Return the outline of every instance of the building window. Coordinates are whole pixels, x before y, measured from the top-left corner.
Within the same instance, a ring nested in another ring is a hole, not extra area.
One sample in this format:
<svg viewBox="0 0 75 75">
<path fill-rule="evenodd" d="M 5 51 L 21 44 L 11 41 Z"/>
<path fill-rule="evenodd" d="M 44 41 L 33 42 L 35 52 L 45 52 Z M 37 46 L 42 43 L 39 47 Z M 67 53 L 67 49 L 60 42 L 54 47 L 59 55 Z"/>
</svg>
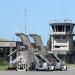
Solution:
<svg viewBox="0 0 75 75">
<path fill-rule="evenodd" d="M 66 26 L 66 32 L 70 31 L 70 26 Z"/>
<path fill-rule="evenodd" d="M 66 39 L 65 35 L 64 37 L 63 35 L 63 39 Z"/>
<path fill-rule="evenodd" d="M 55 36 L 55 39 L 60 39 L 60 36 Z"/>
<path fill-rule="evenodd" d="M 65 28 L 63 25 L 62 28 L 63 33 Z"/>
<path fill-rule="evenodd" d="M 61 32 L 62 32 L 62 26 L 58 26 L 58 31 Z"/>
<path fill-rule="evenodd" d="M 53 31 L 55 31 L 54 28 L 54 24 L 52 27 Z"/>
<path fill-rule="evenodd" d="M 55 48 L 60 48 L 60 46 L 55 46 Z"/>
<path fill-rule="evenodd" d="M 64 32 L 64 26 L 63 25 L 61 26 L 62 25 L 59 25 L 55 26 L 57 32 Z"/>
<path fill-rule="evenodd" d="M 56 30 L 57 32 L 58 30 L 58 26 L 55 26 Z"/>
</svg>

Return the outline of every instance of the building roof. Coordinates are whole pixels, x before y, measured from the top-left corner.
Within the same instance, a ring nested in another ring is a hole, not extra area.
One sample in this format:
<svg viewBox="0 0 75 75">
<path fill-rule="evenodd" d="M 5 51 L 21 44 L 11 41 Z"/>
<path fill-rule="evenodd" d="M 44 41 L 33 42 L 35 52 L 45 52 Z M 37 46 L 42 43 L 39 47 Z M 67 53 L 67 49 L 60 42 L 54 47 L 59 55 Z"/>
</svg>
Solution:
<svg viewBox="0 0 75 75">
<path fill-rule="evenodd" d="M 0 41 L 0 47 L 16 47 L 18 42 L 20 43 L 20 41 Z"/>
<path fill-rule="evenodd" d="M 50 23 L 51 27 L 53 25 L 75 25 L 74 23 L 66 23 L 62 22 L 64 23 L 60 22 L 62 23 Z"/>
</svg>

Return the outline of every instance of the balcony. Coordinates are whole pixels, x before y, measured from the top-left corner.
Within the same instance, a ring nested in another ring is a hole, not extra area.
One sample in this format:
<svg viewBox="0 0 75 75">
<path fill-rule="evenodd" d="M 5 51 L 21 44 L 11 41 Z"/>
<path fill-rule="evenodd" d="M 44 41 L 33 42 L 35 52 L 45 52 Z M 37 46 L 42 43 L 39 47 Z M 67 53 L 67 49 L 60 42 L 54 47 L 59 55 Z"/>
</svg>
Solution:
<svg viewBox="0 0 75 75">
<path fill-rule="evenodd" d="M 75 31 L 71 32 L 72 31 L 68 32 L 52 32 L 51 35 L 67 35 L 70 36 L 68 35 L 75 36 Z"/>
<path fill-rule="evenodd" d="M 66 32 L 54 32 L 51 34 L 55 35 L 62 34 L 66 34 Z"/>
</svg>

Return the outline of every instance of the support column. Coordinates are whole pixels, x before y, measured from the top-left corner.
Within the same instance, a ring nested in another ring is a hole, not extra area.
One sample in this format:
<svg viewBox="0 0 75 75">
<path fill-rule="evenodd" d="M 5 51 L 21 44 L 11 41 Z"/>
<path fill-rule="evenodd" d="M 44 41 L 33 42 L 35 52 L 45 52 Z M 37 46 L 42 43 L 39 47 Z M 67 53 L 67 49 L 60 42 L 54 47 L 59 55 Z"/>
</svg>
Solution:
<svg viewBox="0 0 75 75">
<path fill-rule="evenodd" d="M 12 55 L 11 54 L 9 58 L 9 67 L 12 67 L 12 62 L 11 64 L 12 59 Z M 12 53 L 12 47 L 10 47 L 10 54 Z"/>
<path fill-rule="evenodd" d="M 64 32 L 66 32 L 66 26 L 64 26 Z"/>
<path fill-rule="evenodd" d="M 51 36 L 51 51 L 53 51 L 53 36 Z"/>
</svg>

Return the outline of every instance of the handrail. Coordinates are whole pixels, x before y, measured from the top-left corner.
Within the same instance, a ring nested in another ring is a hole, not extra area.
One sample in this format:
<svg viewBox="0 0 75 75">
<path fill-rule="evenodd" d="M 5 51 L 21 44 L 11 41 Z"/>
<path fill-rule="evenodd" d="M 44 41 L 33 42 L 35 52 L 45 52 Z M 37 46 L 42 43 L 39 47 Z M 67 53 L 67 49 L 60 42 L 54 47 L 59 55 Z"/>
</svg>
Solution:
<svg viewBox="0 0 75 75">
<path fill-rule="evenodd" d="M 7 55 L 10 56 L 15 53 L 18 49 L 14 50 L 11 54 Z"/>
<path fill-rule="evenodd" d="M 14 64 L 22 60 L 24 58 L 22 56 L 18 56 L 17 58 L 9 62 Z"/>
</svg>

